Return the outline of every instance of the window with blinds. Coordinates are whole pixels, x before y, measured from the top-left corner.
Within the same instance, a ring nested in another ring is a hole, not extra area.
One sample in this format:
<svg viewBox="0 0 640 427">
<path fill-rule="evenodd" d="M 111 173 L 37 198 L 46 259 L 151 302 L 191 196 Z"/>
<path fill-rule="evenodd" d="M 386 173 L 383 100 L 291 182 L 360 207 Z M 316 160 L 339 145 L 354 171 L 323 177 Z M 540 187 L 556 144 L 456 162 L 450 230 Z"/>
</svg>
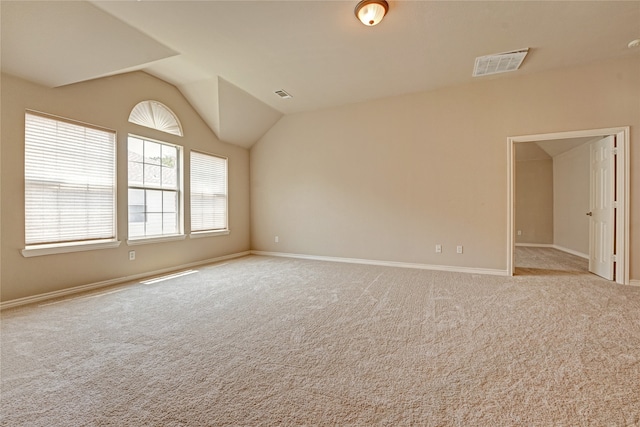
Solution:
<svg viewBox="0 0 640 427">
<path fill-rule="evenodd" d="M 191 179 L 190 184 L 191 190 L 190 196 L 191 202 L 191 232 L 219 231 L 228 230 L 227 201 L 227 159 L 198 152 L 191 151 L 190 167 Z"/>
<path fill-rule="evenodd" d="M 93 241 L 114 241 L 116 236 L 116 132 L 68 120 L 28 111 L 25 115 L 25 242 L 27 246 L 85 243 Z"/>
</svg>

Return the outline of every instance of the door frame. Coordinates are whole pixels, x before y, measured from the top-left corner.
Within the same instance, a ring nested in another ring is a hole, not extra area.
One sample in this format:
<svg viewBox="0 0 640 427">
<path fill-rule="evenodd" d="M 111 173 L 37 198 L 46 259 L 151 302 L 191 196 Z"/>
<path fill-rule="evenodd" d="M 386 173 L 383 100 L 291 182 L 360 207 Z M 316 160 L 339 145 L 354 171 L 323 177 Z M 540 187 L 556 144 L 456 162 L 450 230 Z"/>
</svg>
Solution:
<svg viewBox="0 0 640 427">
<path fill-rule="evenodd" d="M 507 223 L 507 273 L 512 276 L 515 269 L 514 261 L 515 237 L 515 147 L 516 143 L 587 137 L 604 137 L 615 134 L 617 150 L 615 166 L 616 196 L 617 206 L 615 216 L 616 223 L 615 242 L 616 263 L 615 268 L 615 281 L 620 284 L 629 285 L 629 235 L 630 165 L 629 156 L 630 126 L 599 129 L 585 130 L 529 135 L 507 137 L 508 166 Z"/>
</svg>

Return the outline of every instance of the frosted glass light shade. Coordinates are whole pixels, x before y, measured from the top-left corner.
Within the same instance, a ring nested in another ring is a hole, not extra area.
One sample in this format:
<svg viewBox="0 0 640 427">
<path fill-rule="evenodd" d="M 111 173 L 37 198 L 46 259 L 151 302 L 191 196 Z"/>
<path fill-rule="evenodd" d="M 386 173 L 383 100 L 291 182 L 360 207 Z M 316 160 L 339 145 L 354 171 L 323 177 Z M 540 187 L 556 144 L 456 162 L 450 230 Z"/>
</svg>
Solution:
<svg viewBox="0 0 640 427">
<path fill-rule="evenodd" d="M 383 0 L 363 0 L 355 7 L 355 13 L 357 17 L 364 25 L 371 26 L 377 25 L 387 13 L 389 7 L 387 1 Z"/>
<path fill-rule="evenodd" d="M 179 136 L 183 136 L 182 127 L 177 117 L 170 109 L 160 102 L 148 100 L 138 103 L 132 110 L 129 117 L 129 122 Z"/>
</svg>

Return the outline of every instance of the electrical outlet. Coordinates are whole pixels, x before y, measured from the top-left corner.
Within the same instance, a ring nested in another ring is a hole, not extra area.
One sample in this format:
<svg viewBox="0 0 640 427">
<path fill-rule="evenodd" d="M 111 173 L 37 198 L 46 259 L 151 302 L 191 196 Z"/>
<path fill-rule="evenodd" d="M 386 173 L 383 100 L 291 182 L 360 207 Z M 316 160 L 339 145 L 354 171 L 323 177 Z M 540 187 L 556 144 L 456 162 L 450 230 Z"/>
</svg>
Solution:
<svg viewBox="0 0 640 427">
<path fill-rule="evenodd" d="M 435 248 L 435 252 L 438 253 L 442 253 L 442 245 L 438 244 L 436 244 Z"/>
<path fill-rule="evenodd" d="M 520 236 L 522 235 L 522 230 L 517 230 L 517 235 Z"/>
<path fill-rule="evenodd" d="M 129 251 L 129 260 L 131 261 L 135 260 L 136 255 L 135 252 L 136 251 L 131 250 L 133 251 Z"/>
<path fill-rule="evenodd" d="M 279 243 L 279 236 L 275 236 L 275 243 Z"/>
<path fill-rule="evenodd" d="M 462 245 L 458 245 L 457 248 L 457 252 L 458 254 L 462 254 L 463 252 L 463 247 Z"/>
</svg>

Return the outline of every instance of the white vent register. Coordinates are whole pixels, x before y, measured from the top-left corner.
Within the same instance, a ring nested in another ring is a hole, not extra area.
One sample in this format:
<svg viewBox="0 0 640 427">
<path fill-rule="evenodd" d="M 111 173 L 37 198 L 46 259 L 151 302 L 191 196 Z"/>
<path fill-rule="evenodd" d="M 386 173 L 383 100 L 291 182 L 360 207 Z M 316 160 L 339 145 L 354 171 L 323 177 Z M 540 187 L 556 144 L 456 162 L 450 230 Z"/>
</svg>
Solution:
<svg viewBox="0 0 640 427">
<path fill-rule="evenodd" d="M 289 94 L 289 93 L 284 90 L 276 90 L 274 93 L 283 99 L 289 99 L 293 97 Z"/>
<path fill-rule="evenodd" d="M 519 68 L 527 54 L 529 49 L 527 48 L 514 51 L 484 56 L 476 58 L 473 73 L 473 77 L 483 76 L 488 75 L 514 71 Z"/>
</svg>

